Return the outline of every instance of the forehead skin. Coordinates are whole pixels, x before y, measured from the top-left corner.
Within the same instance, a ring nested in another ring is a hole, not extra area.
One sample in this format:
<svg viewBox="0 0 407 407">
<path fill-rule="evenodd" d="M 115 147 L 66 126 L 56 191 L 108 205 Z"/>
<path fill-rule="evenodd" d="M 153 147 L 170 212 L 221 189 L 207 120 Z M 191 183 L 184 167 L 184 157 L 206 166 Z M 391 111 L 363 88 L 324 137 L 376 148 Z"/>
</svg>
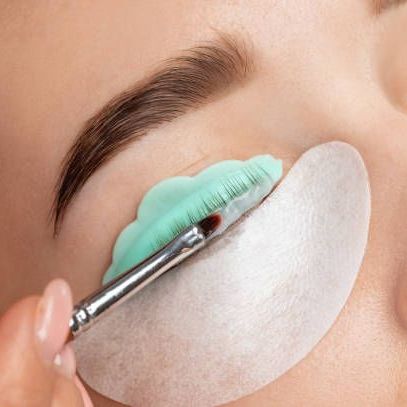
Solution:
<svg viewBox="0 0 407 407">
<path fill-rule="evenodd" d="M 216 161 L 232 158 L 243 159 L 258 153 L 270 152 L 284 159 L 287 169 L 302 152 L 314 145 L 331 140 L 341 140 L 353 144 L 363 155 L 370 173 L 372 190 L 372 224 L 367 254 L 354 291 L 334 327 L 307 358 L 285 375 L 259 392 L 235 403 L 230 406 L 293 406 L 306 404 L 316 406 L 402 406 L 406 400 L 406 334 L 396 311 L 397 294 L 405 273 L 407 233 L 405 225 L 407 202 L 407 122 L 403 105 L 397 103 L 407 91 L 400 75 L 402 61 L 393 70 L 388 56 L 401 53 L 393 47 L 404 45 L 391 39 L 404 34 L 407 16 L 404 6 L 383 16 L 373 15 L 371 3 L 363 0 L 323 1 L 236 1 L 122 1 L 90 2 L 2 1 L 0 20 L 0 226 L 1 311 L 18 297 L 41 290 L 49 279 L 57 276 L 66 278 L 72 285 L 77 300 L 99 286 L 103 272 L 109 264 L 112 245 L 118 232 L 134 217 L 137 204 L 147 189 L 163 177 L 192 174 Z M 202 41 L 215 38 L 217 31 L 237 33 L 252 44 L 256 61 L 256 76 L 250 84 L 170 124 L 155 130 L 110 162 L 92 177 L 68 211 L 60 235 L 54 240 L 49 216 L 54 187 L 63 158 L 84 122 L 114 96 L 150 72 L 159 61 Z M 94 394 L 96 404 L 101 407 L 118 405 Z"/>
</svg>

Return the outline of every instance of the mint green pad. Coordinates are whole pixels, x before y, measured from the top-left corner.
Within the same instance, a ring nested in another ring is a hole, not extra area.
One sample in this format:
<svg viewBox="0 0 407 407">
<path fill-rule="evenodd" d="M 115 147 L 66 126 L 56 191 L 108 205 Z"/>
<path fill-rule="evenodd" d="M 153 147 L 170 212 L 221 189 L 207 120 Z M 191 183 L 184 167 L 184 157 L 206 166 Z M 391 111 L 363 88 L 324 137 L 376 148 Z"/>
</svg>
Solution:
<svg viewBox="0 0 407 407">
<path fill-rule="evenodd" d="M 267 194 L 282 176 L 282 161 L 274 159 L 271 155 L 260 155 L 245 161 L 232 160 L 220 162 L 209 167 L 193 177 L 183 176 L 178 176 L 161 181 L 149 190 L 140 203 L 137 213 L 137 219 L 124 228 L 117 240 L 113 250 L 112 263 L 102 279 L 104 284 L 129 269 L 154 253 L 174 238 L 184 229 L 194 223 L 198 222 L 209 215 L 226 207 L 230 203 L 248 193 L 259 185 L 267 183 Z"/>
</svg>

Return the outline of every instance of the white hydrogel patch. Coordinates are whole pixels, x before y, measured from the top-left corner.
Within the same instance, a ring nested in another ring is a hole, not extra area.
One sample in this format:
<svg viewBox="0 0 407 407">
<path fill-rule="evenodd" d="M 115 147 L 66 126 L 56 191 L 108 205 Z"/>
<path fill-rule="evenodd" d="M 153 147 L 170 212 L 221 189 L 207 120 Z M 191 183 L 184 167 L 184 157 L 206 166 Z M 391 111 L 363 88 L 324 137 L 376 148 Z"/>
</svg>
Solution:
<svg viewBox="0 0 407 407">
<path fill-rule="evenodd" d="M 363 162 L 356 150 L 343 143 L 335 142 L 318 146 L 305 153 L 293 167 L 277 190 L 246 219 L 196 256 L 162 277 L 78 339 L 75 345 L 81 375 L 91 387 L 106 396 L 131 406 L 204 407 L 219 405 L 245 396 L 273 381 L 306 356 L 331 327 L 349 296 L 363 258 L 368 232 L 370 213 L 370 194 L 367 174 Z"/>
</svg>

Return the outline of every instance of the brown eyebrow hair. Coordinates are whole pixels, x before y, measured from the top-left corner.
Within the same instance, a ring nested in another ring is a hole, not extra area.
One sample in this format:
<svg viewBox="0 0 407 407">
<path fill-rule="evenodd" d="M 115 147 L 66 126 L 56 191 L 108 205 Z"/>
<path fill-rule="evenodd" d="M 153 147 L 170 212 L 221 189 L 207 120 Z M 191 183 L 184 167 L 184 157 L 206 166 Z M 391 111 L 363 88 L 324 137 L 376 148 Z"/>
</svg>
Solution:
<svg viewBox="0 0 407 407">
<path fill-rule="evenodd" d="M 130 143 L 146 134 L 150 130 L 175 119 L 192 109 L 196 109 L 212 98 L 220 96 L 236 84 L 243 84 L 253 70 L 253 61 L 246 43 L 240 39 L 227 35 L 219 35 L 216 41 L 205 43 L 185 51 L 182 55 L 164 61 L 163 65 L 145 80 L 138 83 L 133 87 L 114 98 L 85 123 L 76 140 L 68 152 L 62 164 L 62 169 L 56 185 L 56 193 L 52 208 L 51 215 L 54 220 L 54 234 L 58 234 L 59 226 L 70 203 L 93 174 L 104 164 Z"/>
<path fill-rule="evenodd" d="M 374 10 L 377 14 L 379 14 L 394 6 L 402 5 L 402 4 L 406 3 L 407 0 L 373 0 L 373 4 Z"/>
</svg>

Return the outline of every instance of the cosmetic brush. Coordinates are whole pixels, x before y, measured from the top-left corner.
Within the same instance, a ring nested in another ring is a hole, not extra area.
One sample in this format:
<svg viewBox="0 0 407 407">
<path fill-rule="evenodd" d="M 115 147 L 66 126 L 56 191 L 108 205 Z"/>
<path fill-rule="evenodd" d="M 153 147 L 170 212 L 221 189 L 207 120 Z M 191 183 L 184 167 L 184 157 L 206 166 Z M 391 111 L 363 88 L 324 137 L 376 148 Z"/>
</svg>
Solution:
<svg viewBox="0 0 407 407">
<path fill-rule="evenodd" d="M 180 263 L 204 247 L 211 238 L 218 234 L 222 223 L 222 217 L 220 213 L 215 213 L 188 227 L 165 246 L 154 254 L 116 278 L 84 299 L 75 306 L 69 323 L 70 331 L 68 340 L 72 340 L 91 327 L 105 315 L 124 302 L 167 271 Z"/>
</svg>

